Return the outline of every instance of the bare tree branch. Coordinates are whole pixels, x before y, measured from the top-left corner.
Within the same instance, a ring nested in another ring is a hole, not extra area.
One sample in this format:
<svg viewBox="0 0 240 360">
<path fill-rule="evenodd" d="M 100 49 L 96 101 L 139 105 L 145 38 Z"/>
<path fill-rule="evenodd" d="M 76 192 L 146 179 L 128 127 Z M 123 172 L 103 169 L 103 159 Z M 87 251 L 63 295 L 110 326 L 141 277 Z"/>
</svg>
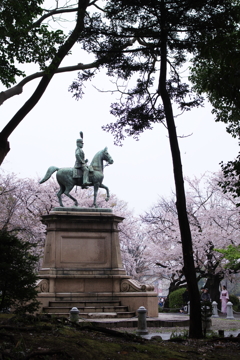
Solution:
<svg viewBox="0 0 240 360">
<path fill-rule="evenodd" d="M 0 105 L 2 105 L 5 101 L 14 96 L 17 95 L 21 94 L 23 91 L 23 86 L 27 84 L 29 82 L 45 75 L 44 71 L 40 72 L 37 72 L 26 77 L 22 80 L 16 85 L 7 90 L 0 93 Z M 88 64 L 84 64 L 80 63 L 76 65 L 65 67 L 60 68 L 55 71 L 55 74 L 66 72 L 89 69 L 92 68 L 97 68 L 99 65 L 99 63 L 100 62 L 96 61 Z"/>
<path fill-rule="evenodd" d="M 41 24 L 45 19 L 54 15 L 65 13 L 73 12 L 77 12 L 78 8 L 60 8 L 58 9 L 50 10 L 35 22 L 32 26 L 33 28 L 36 27 L 40 26 Z"/>
</svg>

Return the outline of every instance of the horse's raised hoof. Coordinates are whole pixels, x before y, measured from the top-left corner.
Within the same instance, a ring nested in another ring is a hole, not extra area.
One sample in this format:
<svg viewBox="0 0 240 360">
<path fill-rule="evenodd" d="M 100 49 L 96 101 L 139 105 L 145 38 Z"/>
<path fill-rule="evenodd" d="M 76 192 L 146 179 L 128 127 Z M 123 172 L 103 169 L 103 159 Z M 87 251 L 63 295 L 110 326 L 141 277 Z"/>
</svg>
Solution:
<svg viewBox="0 0 240 360">
<path fill-rule="evenodd" d="M 109 197 L 105 198 L 106 203 L 108 200 L 109 202 Z"/>
</svg>

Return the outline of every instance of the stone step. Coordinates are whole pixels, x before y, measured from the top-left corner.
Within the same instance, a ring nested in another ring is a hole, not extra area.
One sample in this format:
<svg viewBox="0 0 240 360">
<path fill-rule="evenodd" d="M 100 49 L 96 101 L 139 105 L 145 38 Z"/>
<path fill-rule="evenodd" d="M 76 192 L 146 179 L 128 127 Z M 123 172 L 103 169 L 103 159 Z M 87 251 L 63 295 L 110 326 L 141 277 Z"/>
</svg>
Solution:
<svg viewBox="0 0 240 360">
<path fill-rule="evenodd" d="M 116 312 L 95 312 L 93 313 L 88 313 L 86 318 L 90 319 L 94 319 L 111 318 L 116 318 L 118 317 Z M 81 316 L 83 314 L 80 314 L 80 318 Z M 85 313 L 84 315 L 86 315 Z"/>
<path fill-rule="evenodd" d="M 134 312 L 129 312 L 125 311 L 127 312 L 114 312 L 106 313 L 102 312 L 98 313 L 79 313 L 79 317 L 85 319 L 93 319 L 110 318 L 129 318 L 136 317 L 136 313 Z"/>
<path fill-rule="evenodd" d="M 102 312 L 100 313 L 79 313 L 79 318 L 82 319 L 92 319 L 111 318 L 131 318 L 136 316 L 135 312 L 122 312 L 114 313 L 116 312 L 106 313 L 108 312 L 104 313 Z M 62 317 L 69 318 L 69 313 L 63 312 L 59 313 L 61 312 L 56 313 L 48 312 L 48 315 L 57 316 Z"/>
<path fill-rule="evenodd" d="M 76 306 L 78 309 L 80 313 L 98 313 L 117 312 L 127 312 L 128 309 L 127 306 L 91 306 L 93 307 L 86 306 L 88 307 L 80 306 L 82 307 Z M 57 307 L 55 306 L 44 307 L 43 310 L 43 311 L 47 313 L 69 313 L 73 306 L 65 306 L 65 304 L 60 304 L 62 305 Z"/>
<path fill-rule="evenodd" d="M 135 312 L 114 312 L 104 313 L 100 312 L 102 313 L 94 313 L 84 314 L 80 313 L 79 316 L 82 317 L 85 315 L 87 315 L 88 316 L 84 318 L 87 318 L 97 319 L 106 318 L 129 318 L 136 317 L 136 316 Z"/>
<path fill-rule="evenodd" d="M 120 301 L 116 300 L 95 300 L 92 301 L 59 301 L 49 302 L 49 307 L 60 307 L 64 306 L 72 308 L 73 307 L 81 308 L 84 307 L 88 307 L 102 306 L 102 307 L 107 306 L 120 306 Z"/>
<path fill-rule="evenodd" d="M 117 318 L 131 318 L 136 316 L 136 312 L 132 312 L 129 311 L 125 312 L 118 312 L 117 314 Z"/>
<path fill-rule="evenodd" d="M 70 311 L 73 307 L 77 307 L 79 311 L 79 317 L 83 319 L 111 318 L 131 318 L 136 316 L 135 312 L 128 312 L 128 306 L 122 306 L 120 300 L 115 300 L 100 298 L 96 298 L 91 300 L 84 299 L 72 300 L 63 301 L 65 300 L 50 301 L 47 307 L 43 307 L 43 312 L 55 316 L 60 316 L 69 317 Z"/>
</svg>

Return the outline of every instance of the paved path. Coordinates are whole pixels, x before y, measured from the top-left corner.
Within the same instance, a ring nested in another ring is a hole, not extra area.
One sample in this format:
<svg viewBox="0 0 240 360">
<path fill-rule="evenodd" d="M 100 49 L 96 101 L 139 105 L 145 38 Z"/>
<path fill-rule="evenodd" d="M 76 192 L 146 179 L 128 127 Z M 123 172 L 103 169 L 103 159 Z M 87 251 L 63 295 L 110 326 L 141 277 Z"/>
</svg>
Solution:
<svg viewBox="0 0 240 360">
<path fill-rule="evenodd" d="M 147 317 L 147 320 L 150 321 L 160 320 L 165 321 L 171 321 L 176 320 L 180 321 L 185 320 L 189 320 L 189 316 L 187 314 L 173 313 L 160 313 L 159 312 L 158 317 Z M 137 321 L 137 315 L 136 317 L 128 318 L 99 318 L 85 319 L 81 319 L 81 321 L 101 322 L 113 322 L 133 321 L 133 319 L 136 319 Z"/>
<path fill-rule="evenodd" d="M 142 335 L 142 337 L 149 339 L 155 336 L 160 336 L 164 340 L 168 340 L 173 332 L 175 333 L 179 333 L 183 332 L 188 329 L 189 323 L 189 317 L 187 314 L 171 313 L 159 313 L 158 317 L 151 318 L 147 318 L 147 327 L 149 334 L 147 335 Z M 133 318 L 121 319 L 117 318 L 105 319 L 83 319 L 79 322 L 93 322 L 100 326 L 104 326 L 110 328 L 118 328 L 116 329 L 132 332 L 136 332 L 138 324 L 137 316 Z M 211 330 L 216 331 L 220 330 L 224 330 L 224 337 L 232 335 L 237 336 L 240 332 L 240 313 L 237 314 L 234 314 L 234 319 L 227 319 L 226 315 L 220 314 L 218 318 L 212 318 L 212 326 Z"/>
<path fill-rule="evenodd" d="M 147 322 L 148 326 L 153 327 L 165 326 L 169 327 L 178 326 L 188 326 L 189 322 L 189 317 L 187 314 L 171 313 L 159 313 L 158 317 L 147 317 Z M 95 323 L 100 325 L 98 326 L 115 327 L 137 327 L 138 320 L 137 316 L 130 318 L 96 318 L 84 319 L 80 319 L 80 322 L 90 322 Z"/>
<path fill-rule="evenodd" d="M 185 326 L 189 321 L 189 315 L 185 314 L 175 313 L 160 313 L 159 312 L 158 317 L 147 317 L 147 321 L 150 325 L 151 327 L 151 323 L 158 322 L 164 322 L 166 326 L 172 323 L 176 323 L 179 327 L 182 322 Z M 80 319 L 80 322 L 89 322 L 113 324 L 120 324 L 126 322 L 126 323 L 137 322 L 138 320 L 137 316 L 130 318 L 100 318 L 84 319 Z M 240 313 L 236 314 L 234 314 L 234 319 L 236 320 L 240 320 Z M 226 315 L 220 314 L 219 315 L 219 319 L 223 319 L 227 320 Z"/>
<path fill-rule="evenodd" d="M 157 332 L 155 333 L 150 333 L 147 335 L 141 335 L 143 338 L 151 340 L 154 337 L 161 337 L 162 340 L 169 340 L 171 338 L 172 332 L 168 332 L 164 333 Z M 240 335 L 240 330 L 235 330 L 237 331 L 224 331 L 224 337 L 228 337 L 230 336 L 237 337 L 239 333 Z M 179 331 L 179 334 L 181 334 L 181 331 Z M 176 331 L 174 334 L 176 335 Z"/>
</svg>

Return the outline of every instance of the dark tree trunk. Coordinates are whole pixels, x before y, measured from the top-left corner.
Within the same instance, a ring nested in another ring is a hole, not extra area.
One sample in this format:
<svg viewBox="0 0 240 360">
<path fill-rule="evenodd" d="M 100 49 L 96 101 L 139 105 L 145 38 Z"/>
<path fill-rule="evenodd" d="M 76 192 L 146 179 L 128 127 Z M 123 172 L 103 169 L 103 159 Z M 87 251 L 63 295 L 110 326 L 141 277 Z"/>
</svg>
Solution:
<svg viewBox="0 0 240 360">
<path fill-rule="evenodd" d="M 202 333 L 201 310 L 200 297 L 197 282 L 193 254 L 192 241 L 189 223 L 187 214 L 185 193 L 181 159 L 177 136 L 173 114 L 171 102 L 169 95 L 166 88 L 167 62 L 167 34 L 165 30 L 167 27 L 165 23 L 166 16 L 164 0 L 161 0 L 161 64 L 159 84 L 159 93 L 163 102 L 168 130 L 171 151 L 172 155 L 173 167 L 176 191 L 176 205 L 178 214 L 178 218 L 181 236 L 184 267 L 184 273 L 188 287 L 191 306 L 190 307 L 190 317 L 189 338 L 202 338 Z"/>
<path fill-rule="evenodd" d="M 207 281 L 205 285 L 206 288 L 208 288 L 208 291 L 210 295 L 212 301 L 216 301 L 218 304 L 218 306 L 219 310 L 221 306 L 220 297 L 220 284 L 224 276 L 220 273 L 216 273 L 218 274 L 213 275 L 207 279 Z"/>
<path fill-rule="evenodd" d="M 7 154 L 10 150 L 9 142 L 5 139 L 2 139 L 1 137 L 1 133 L 0 136 L 0 165 L 1 165 L 3 161 Z"/>
</svg>

